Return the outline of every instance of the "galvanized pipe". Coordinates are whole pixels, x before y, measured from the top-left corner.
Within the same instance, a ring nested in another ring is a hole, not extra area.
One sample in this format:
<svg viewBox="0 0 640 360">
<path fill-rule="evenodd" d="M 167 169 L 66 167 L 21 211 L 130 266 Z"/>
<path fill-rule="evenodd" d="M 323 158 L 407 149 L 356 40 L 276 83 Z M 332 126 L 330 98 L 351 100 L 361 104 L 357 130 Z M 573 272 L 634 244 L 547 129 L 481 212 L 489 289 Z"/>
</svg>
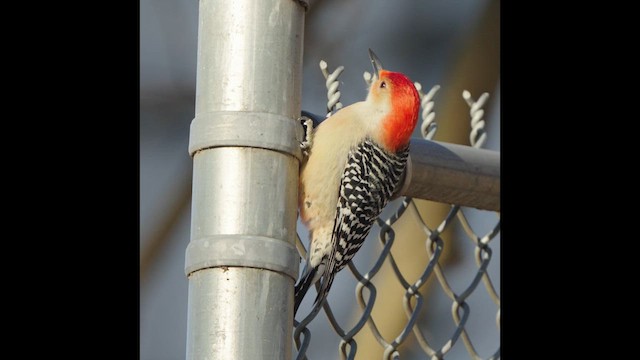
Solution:
<svg viewBox="0 0 640 360">
<path fill-rule="evenodd" d="M 412 139 L 410 146 L 410 161 L 403 186 L 398 195 L 472 207 L 485 210 L 500 211 L 500 153 L 498 152 L 454 144 L 427 140 Z"/>
<path fill-rule="evenodd" d="M 304 3 L 292 0 L 199 0 L 199 13 L 196 104 L 195 117 L 191 125 L 189 151 L 193 158 L 193 175 L 191 239 L 186 251 L 185 272 L 189 280 L 189 291 L 186 359 L 290 359 L 292 347 L 293 301 L 293 285 L 298 273 L 299 260 L 295 246 L 297 185 L 302 131 L 296 119 L 300 115 L 304 16 Z"/>
</svg>

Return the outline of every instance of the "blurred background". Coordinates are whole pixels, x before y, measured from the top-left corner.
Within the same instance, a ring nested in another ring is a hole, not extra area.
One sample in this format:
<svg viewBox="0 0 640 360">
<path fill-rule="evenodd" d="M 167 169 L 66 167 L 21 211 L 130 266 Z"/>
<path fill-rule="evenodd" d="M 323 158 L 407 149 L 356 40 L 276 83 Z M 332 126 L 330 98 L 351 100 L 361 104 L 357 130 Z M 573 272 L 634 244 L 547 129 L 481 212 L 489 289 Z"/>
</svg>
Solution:
<svg viewBox="0 0 640 360">
<path fill-rule="evenodd" d="M 343 64 L 346 68 L 340 78 L 341 102 L 345 105 L 364 99 L 367 90 L 361 74 L 371 70 L 367 49 L 372 48 L 387 68 L 404 73 L 414 81 L 420 82 L 426 92 L 437 83 L 442 87 L 435 97 L 435 113 L 439 128 L 435 140 L 469 145 L 469 108 L 460 95 L 467 88 L 476 99 L 485 91 L 492 96 L 485 107 L 488 137 L 485 149 L 500 151 L 500 102 L 499 79 L 500 26 L 499 0 L 400 0 L 392 1 L 350 0 L 310 0 L 310 8 L 306 15 L 302 96 L 302 109 L 323 115 L 326 108 L 326 88 L 318 64 L 321 59 L 328 62 L 330 71 Z M 185 359 L 188 280 L 184 273 L 184 257 L 189 238 L 192 160 L 187 151 L 190 123 L 194 116 L 195 106 L 198 0 L 140 0 L 140 359 L 145 360 Z M 496 327 L 496 307 L 482 288 L 468 299 L 471 309 L 467 330 L 478 353 L 485 359 L 499 347 L 499 331 Z M 477 270 L 473 256 L 474 245 L 456 229 L 452 229 L 448 236 L 444 269 L 451 286 L 459 293 L 469 284 Z M 455 326 L 451 317 L 451 302 L 436 285 L 429 294 L 428 314 L 420 319 L 420 326 L 431 343 L 440 348 L 449 338 Z M 321 313 L 311 325 L 312 339 L 308 354 L 311 359 L 336 359 L 339 339 Z M 346 269 L 336 278 L 332 294 L 344 294 L 344 301 L 335 295 L 328 298 L 338 319 L 347 319 L 354 306 L 353 291 L 356 282 Z M 496 213 L 464 209 L 477 234 L 485 234 L 497 221 Z M 380 250 L 379 241 L 368 241 L 354 260 L 358 268 L 370 266 Z M 493 258 L 488 270 L 496 290 L 500 288 L 500 235 L 492 242 Z M 425 201 L 420 206 L 428 224 L 439 222 L 447 209 Z M 403 359 L 425 359 L 414 340 L 409 339 L 401 354 Z M 459 340 L 445 359 L 469 359 L 469 354 Z M 299 233 L 306 245 L 307 233 L 299 223 Z M 308 312 L 311 300 L 307 299 L 299 312 Z M 372 231 L 371 237 L 377 236 L 378 228 Z"/>
</svg>

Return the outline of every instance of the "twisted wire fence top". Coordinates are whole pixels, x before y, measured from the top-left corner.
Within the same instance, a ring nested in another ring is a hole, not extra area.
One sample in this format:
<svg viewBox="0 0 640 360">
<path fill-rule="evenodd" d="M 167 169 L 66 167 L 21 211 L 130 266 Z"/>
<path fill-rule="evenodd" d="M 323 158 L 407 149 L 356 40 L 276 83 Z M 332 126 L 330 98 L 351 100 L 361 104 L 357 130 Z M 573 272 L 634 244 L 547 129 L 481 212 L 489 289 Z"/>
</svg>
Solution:
<svg viewBox="0 0 640 360">
<path fill-rule="evenodd" d="M 357 304 L 360 310 L 356 323 L 349 328 L 336 318 L 328 300 L 320 307 L 316 306 L 306 315 L 302 310 L 297 314 L 301 321 L 294 320 L 294 341 L 298 352 L 296 359 L 335 358 L 335 353 L 330 350 L 320 354 L 307 354 L 313 335 L 307 326 L 313 321 L 319 321 L 317 315 L 323 310 L 330 326 L 340 339 L 337 351 L 341 359 L 355 359 L 359 344 L 353 339 L 366 325 L 383 351 L 383 359 L 400 359 L 402 350 L 398 348 L 410 338 L 417 344 L 416 348 L 431 359 L 444 359 L 455 345 L 462 343 L 471 359 L 500 359 L 500 343 L 496 344 L 492 352 L 481 356 L 476 350 L 467 329 L 472 309 L 467 300 L 479 289 L 484 289 L 495 306 L 493 309 L 477 309 L 481 312 L 495 311 L 495 324 L 483 324 L 487 329 L 491 327 L 500 332 L 500 298 L 487 271 L 492 259 L 491 243 L 500 233 L 499 213 L 495 213 L 495 225 L 483 234 L 473 227 L 464 211 L 480 211 L 473 209 L 463 210 L 459 205 L 452 205 L 444 218 L 434 227 L 428 227 L 412 198 L 404 197 L 399 201 L 389 204 L 389 208 L 400 202 L 390 216 L 376 220 L 380 230 L 377 237 L 381 247 L 373 265 L 366 269 L 359 269 L 351 262 L 347 265 L 357 282 L 355 289 Z M 375 305 L 377 293 L 386 289 L 377 289 L 373 281 L 385 261 L 390 265 L 395 277 L 404 289 L 402 304 L 406 320 L 405 325 L 393 338 L 383 336 L 379 330 L 379 325 L 371 315 Z M 430 261 L 418 277 L 408 278 L 401 271 L 391 251 L 396 237 L 393 225 L 402 217 L 411 217 L 418 223 L 424 235 L 425 255 Z M 473 247 L 475 264 L 475 274 L 468 274 L 464 289 L 456 291 L 450 283 L 440 261 L 446 244 L 441 237 L 444 230 L 458 226 Z M 430 329 L 422 326 L 425 310 L 429 305 L 421 292 L 430 278 L 435 278 L 439 287 L 451 303 L 451 321 L 454 327 L 448 334 L 444 342 L 435 340 L 440 329 Z M 466 89 L 462 95 L 470 109 L 471 127 L 470 142 L 473 147 L 481 148 L 487 140 L 483 108 L 490 95 L 484 92 L 476 101 Z M 420 133 L 424 139 L 432 140 L 437 130 L 433 99 L 441 86 L 435 85 L 425 94 L 421 84 L 416 82 L 415 86 L 420 96 L 422 106 Z M 329 74 L 327 62 L 321 61 L 320 68 L 326 80 L 327 94 L 327 117 L 341 108 L 338 78 L 345 68 L 341 66 Z M 375 79 L 366 71 L 363 76 L 368 86 Z M 297 245 L 303 256 L 306 248 L 298 236 Z M 316 291 L 320 285 L 316 282 Z M 369 237 L 375 235 L 373 230 Z"/>
<path fill-rule="evenodd" d="M 320 63 L 320 68 L 322 73 L 326 80 L 325 85 L 327 89 L 327 116 L 330 116 L 334 111 L 339 110 L 344 105 L 339 101 L 341 93 L 338 89 L 339 85 L 339 81 L 336 81 L 340 75 L 344 70 L 344 66 L 340 66 L 335 70 L 331 73 L 328 72 L 328 65 L 323 59 Z"/>
</svg>

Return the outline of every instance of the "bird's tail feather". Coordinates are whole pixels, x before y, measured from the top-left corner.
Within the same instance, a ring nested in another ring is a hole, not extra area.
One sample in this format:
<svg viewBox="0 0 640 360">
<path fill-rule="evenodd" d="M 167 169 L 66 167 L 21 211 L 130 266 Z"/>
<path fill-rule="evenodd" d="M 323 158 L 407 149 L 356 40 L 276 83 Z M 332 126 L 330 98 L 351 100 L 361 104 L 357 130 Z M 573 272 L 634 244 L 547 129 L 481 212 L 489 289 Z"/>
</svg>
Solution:
<svg viewBox="0 0 640 360">
<path fill-rule="evenodd" d="M 294 313 L 294 317 L 297 312 L 299 306 L 310 287 L 313 283 L 314 278 L 318 268 L 313 268 L 308 272 L 304 271 L 303 274 L 305 274 L 295 287 L 295 296 Z"/>
<path fill-rule="evenodd" d="M 314 306 L 318 303 L 322 303 L 327 296 L 333 282 L 334 278 L 334 274 L 330 272 L 329 273 L 325 272 L 322 277 L 321 284 L 320 288 L 314 301 Z"/>
</svg>

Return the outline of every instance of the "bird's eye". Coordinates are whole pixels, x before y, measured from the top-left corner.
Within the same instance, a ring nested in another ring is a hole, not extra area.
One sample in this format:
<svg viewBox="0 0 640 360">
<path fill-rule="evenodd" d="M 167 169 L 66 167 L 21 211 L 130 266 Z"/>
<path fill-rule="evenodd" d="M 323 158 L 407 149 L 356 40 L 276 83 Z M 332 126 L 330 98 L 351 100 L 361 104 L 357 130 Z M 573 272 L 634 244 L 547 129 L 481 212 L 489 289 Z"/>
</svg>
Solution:
<svg viewBox="0 0 640 360">
<path fill-rule="evenodd" d="M 386 82 L 383 81 L 382 83 L 381 81 L 380 88 L 386 88 Z"/>
</svg>

